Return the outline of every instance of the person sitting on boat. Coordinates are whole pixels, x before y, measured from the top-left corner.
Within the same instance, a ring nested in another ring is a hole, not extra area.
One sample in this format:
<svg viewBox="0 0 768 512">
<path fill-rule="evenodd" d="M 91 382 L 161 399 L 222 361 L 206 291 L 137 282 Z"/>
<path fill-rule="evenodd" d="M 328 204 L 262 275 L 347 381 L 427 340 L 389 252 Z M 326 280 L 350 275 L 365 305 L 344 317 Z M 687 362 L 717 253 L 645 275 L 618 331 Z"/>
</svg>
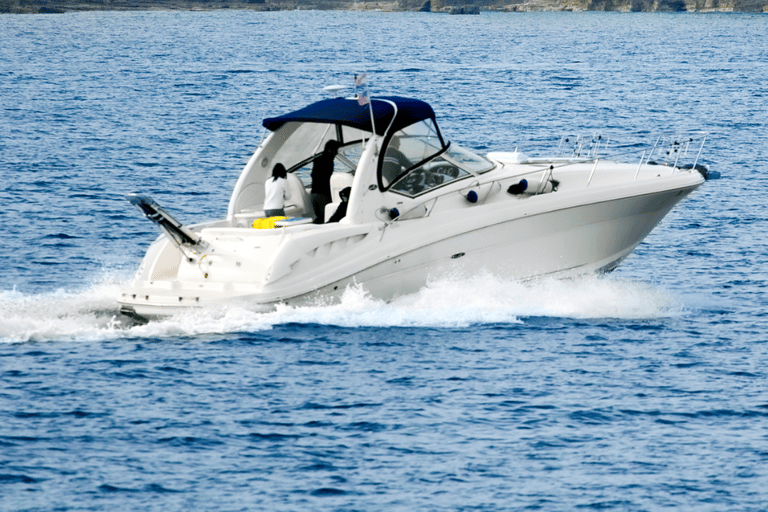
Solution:
<svg viewBox="0 0 768 512">
<path fill-rule="evenodd" d="M 400 144 L 400 140 L 398 136 L 393 136 L 388 145 L 382 165 L 382 177 L 385 185 L 391 184 L 407 169 L 411 166 L 410 160 L 399 150 Z"/>
<path fill-rule="evenodd" d="M 326 205 L 332 201 L 331 196 L 331 191 L 330 180 L 334 170 L 334 160 L 340 146 L 339 142 L 335 140 L 329 140 L 326 144 L 322 153 L 314 160 L 311 175 L 312 181 L 310 197 L 315 219 L 313 223 L 320 224 L 324 223 L 324 210 Z"/>
<path fill-rule="evenodd" d="M 346 216 L 349 199 L 351 192 L 351 187 L 346 187 L 338 192 L 341 199 L 341 202 L 338 207 L 334 213 L 326 223 L 334 223 L 339 221 Z"/>
<path fill-rule="evenodd" d="M 286 169 L 281 163 L 277 163 L 273 168 L 272 175 L 265 183 L 265 196 L 264 209 L 266 217 L 286 216 L 284 208 L 286 200 L 291 198 L 291 193 L 288 182 Z"/>
</svg>

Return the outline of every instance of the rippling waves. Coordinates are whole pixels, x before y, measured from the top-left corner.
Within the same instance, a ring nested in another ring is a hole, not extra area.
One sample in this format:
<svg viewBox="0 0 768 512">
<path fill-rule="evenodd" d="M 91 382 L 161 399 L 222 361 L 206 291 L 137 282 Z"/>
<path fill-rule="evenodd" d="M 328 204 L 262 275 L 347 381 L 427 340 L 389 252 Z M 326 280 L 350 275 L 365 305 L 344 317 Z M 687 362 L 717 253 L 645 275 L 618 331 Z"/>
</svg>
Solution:
<svg viewBox="0 0 768 512">
<path fill-rule="evenodd" d="M 532 13 L 455 16 L 415 13 L 292 12 L 264 13 L 219 11 L 0 15 L 0 232 L 5 243 L 0 301 L 0 510 L 569 510 L 578 508 L 625 510 L 759 510 L 765 507 L 766 337 L 766 115 L 768 44 L 765 15 Z M 432 282 L 418 293 L 383 304 L 359 288 L 348 288 L 341 304 L 257 312 L 242 308 L 204 310 L 141 326 L 117 317 L 115 298 L 157 232 L 122 197 L 133 190 L 151 194 L 185 222 L 221 216 L 239 171 L 261 138 L 260 120 L 321 98 L 323 85 L 348 82 L 362 69 L 368 70 L 374 92 L 422 97 L 433 105 L 445 136 L 480 151 L 553 148 L 563 133 L 604 134 L 633 141 L 661 130 L 707 130 L 711 135 L 702 160 L 723 178 L 709 182 L 672 212 L 612 276 L 521 283 L 484 275 Z"/>
</svg>

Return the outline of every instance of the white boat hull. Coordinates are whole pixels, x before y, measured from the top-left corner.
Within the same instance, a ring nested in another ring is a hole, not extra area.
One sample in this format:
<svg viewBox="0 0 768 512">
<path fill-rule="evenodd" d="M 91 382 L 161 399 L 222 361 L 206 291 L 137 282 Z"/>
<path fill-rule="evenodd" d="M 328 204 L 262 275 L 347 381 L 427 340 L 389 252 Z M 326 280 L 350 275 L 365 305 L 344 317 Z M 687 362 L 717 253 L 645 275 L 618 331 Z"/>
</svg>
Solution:
<svg viewBox="0 0 768 512">
<path fill-rule="evenodd" d="M 636 184 L 632 190 L 594 188 L 593 197 L 551 194 L 514 201 L 501 201 L 462 210 L 450 218 L 436 215 L 382 225 L 327 226 L 336 233 L 312 243 L 309 229 L 289 228 L 283 232 L 234 228 L 206 228 L 199 233 L 219 245 L 219 262 L 208 255 L 210 265 L 186 262 L 175 247 L 162 236 L 150 250 L 133 286 L 122 294 L 120 302 L 126 312 L 143 317 L 163 316 L 191 308 L 238 303 L 250 308 L 269 309 L 278 303 L 297 305 L 338 300 L 349 284 L 361 284 L 372 296 L 386 300 L 420 290 L 430 279 L 449 274 L 486 272 L 517 280 L 555 274 L 569 275 L 610 271 L 629 255 L 671 208 L 703 182 L 698 173 L 680 173 L 672 177 L 677 184 L 663 183 L 663 189 L 638 193 Z M 269 255 L 254 254 L 250 261 L 238 253 L 257 245 Z M 226 254 L 227 239 L 237 247 Z M 268 269 L 264 261 L 278 260 Z M 227 260 L 233 254 L 239 261 Z"/>
<path fill-rule="evenodd" d="M 438 129 L 432 107 L 418 100 L 383 96 L 363 106 L 353 99 L 324 100 L 279 117 L 264 119 L 263 126 L 272 132 L 249 159 L 234 188 L 225 220 L 186 227 L 150 198 L 132 193 L 127 198 L 166 233 L 149 248 L 133 282 L 118 299 L 125 314 L 142 317 L 160 316 L 191 308 L 240 304 L 250 308 L 269 309 L 280 303 L 296 305 L 338 300 L 350 284 L 362 285 L 372 296 L 385 300 L 418 291 L 431 280 L 455 273 L 489 273 L 512 279 L 527 279 L 539 276 L 609 271 L 619 264 L 681 199 L 705 182 L 697 167 L 698 156 L 692 136 L 672 137 L 665 151 L 660 137 L 631 164 L 597 154 L 606 148 L 598 137 L 587 154 L 585 142 L 579 138 L 573 155 L 536 158 L 517 152 L 497 152 L 482 156 L 445 141 Z M 285 179 L 284 209 L 292 218 L 271 229 L 259 229 L 274 222 L 266 217 L 266 179 Z M 330 188 L 330 196 L 310 198 L 309 191 Z M 321 212 L 314 210 L 330 198 L 333 202 Z M 684 157 L 694 157 L 692 164 L 682 164 Z"/>
</svg>

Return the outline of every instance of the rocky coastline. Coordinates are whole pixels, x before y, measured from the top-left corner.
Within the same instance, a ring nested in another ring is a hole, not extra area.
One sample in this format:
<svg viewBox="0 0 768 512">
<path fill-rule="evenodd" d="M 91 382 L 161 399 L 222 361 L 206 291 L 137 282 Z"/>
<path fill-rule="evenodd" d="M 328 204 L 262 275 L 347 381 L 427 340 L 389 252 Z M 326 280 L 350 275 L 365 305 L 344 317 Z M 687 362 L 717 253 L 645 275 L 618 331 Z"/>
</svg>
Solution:
<svg viewBox="0 0 768 512">
<path fill-rule="evenodd" d="M 346 0 L 102 0 L 0 0 L 0 13 L 42 14 L 100 10 L 194 10 L 239 9 L 261 11 L 296 10 L 347 10 L 414 11 L 455 14 L 478 14 L 483 11 L 518 12 L 553 11 L 607 11 L 630 12 L 727 12 L 768 13 L 768 0 Z"/>
</svg>

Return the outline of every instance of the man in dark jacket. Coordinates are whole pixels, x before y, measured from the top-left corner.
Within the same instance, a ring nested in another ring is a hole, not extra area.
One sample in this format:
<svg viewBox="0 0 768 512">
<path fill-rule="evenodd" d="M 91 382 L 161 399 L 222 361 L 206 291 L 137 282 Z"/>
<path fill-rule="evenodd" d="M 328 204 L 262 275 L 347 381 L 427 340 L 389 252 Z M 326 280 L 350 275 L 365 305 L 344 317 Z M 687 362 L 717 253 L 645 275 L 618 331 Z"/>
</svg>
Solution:
<svg viewBox="0 0 768 512">
<path fill-rule="evenodd" d="M 321 224 L 324 222 L 324 213 L 325 205 L 331 202 L 331 194 L 330 179 L 334 169 L 334 160 L 340 145 L 337 140 L 329 140 L 326 144 L 323 152 L 314 160 L 311 175 L 312 181 L 310 198 L 314 214 L 314 223 Z"/>
</svg>

